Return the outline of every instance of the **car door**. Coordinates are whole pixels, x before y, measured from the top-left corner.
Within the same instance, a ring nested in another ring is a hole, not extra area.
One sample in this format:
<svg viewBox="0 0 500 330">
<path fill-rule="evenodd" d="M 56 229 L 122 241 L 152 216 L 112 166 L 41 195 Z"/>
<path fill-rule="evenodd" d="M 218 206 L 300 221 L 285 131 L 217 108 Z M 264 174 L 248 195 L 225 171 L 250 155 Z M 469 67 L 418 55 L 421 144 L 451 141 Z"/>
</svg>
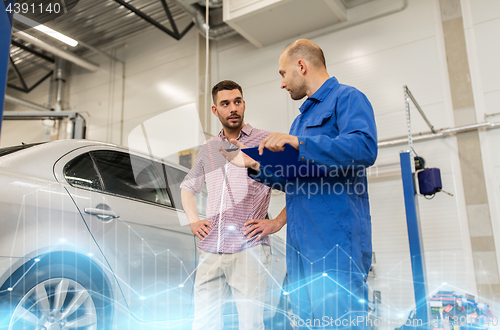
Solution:
<svg viewBox="0 0 500 330">
<path fill-rule="evenodd" d="M 162 321 L 184 319 L 192 314 L 192 295 L 195 265 L 195 241 L 189 227 L 180 224 L 171 193 L 168 188 L 162 165 L 158 162 L 138 154 L 128 153 L 118 148 L 93 147 L 80 149 L 64 157 L 58 163 L 54 171 L 59 171 L 66 188 L 74 200 L 93 236 L 114 273 L 124 297 L 124 304 L 116 304 L 117 308 L 128 306 L 131 312 L 138 318 L 145 321 Z"/>
</svg>

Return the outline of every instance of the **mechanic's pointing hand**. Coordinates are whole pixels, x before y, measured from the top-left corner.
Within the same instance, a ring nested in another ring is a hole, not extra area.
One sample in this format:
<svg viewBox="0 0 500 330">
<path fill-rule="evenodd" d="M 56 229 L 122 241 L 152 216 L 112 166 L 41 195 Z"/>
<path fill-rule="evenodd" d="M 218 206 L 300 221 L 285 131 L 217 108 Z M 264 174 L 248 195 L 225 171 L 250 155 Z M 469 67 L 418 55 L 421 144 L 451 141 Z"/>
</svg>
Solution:
<svg viewBox="0 0 500 330">
<path fill-rule="evenodd" d="M 297 137 L 295 136 L 283 133 L 274 132 L 262 140 L 260 144 L 258 149 L 259 151 L 259 155 L 262 155 L 264 147 L 274 152 L 277 151 L 283 151 L 284 147 L 287 143 L 291 145 L 298 150 L 299 146 L 299 142 Z"/>
</svg>

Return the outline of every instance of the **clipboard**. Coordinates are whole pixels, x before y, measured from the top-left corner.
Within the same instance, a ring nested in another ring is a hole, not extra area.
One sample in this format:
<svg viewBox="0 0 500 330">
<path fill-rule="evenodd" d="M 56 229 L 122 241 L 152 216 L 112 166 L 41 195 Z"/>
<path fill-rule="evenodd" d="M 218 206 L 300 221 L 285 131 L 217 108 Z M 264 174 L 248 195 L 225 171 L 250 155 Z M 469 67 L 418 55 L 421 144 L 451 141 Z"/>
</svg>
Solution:
<svg viewBox="0 0 500 330">
<path fill-rule="evenodd" d="M 274 152 L 264 147 L 263 155 L 259 155 L 258 147 L 246 148 L 240 149 L 246 154 L 253 159 L 257 161 L 268 170 L 281 179 L 289 179 L 313 177 L 326 177 L 328 174 L 328 170 L 326 166 L 319 166 L 309 161 L 299 161 L 299 151 L 287 143 L 283 151 Z"/>
</svg>

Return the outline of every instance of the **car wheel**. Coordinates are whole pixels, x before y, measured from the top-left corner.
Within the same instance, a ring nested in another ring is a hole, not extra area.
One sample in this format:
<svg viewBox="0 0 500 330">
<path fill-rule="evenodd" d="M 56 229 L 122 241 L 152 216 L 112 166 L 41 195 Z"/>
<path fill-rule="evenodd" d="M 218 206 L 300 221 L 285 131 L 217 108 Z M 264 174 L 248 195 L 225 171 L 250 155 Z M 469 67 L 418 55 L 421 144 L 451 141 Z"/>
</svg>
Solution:
<svg viewBox="0 0 500 330">
<path fill-rule="evenodd" d="M 15 330 L 22 329 L 51 330 L 74 329 L 97 330 L 106 329 L 106 309 L 104 305 L 105 299 L 99 292 L 99 288 L 86 273 L 72 266 L 66 265 L 48 265 L 33 267 L 14 285 L 8 289 L 9 294 L 0 298 L 2 302 L 2 313 L 7 310 L 2 329 Z"/>
</svg>

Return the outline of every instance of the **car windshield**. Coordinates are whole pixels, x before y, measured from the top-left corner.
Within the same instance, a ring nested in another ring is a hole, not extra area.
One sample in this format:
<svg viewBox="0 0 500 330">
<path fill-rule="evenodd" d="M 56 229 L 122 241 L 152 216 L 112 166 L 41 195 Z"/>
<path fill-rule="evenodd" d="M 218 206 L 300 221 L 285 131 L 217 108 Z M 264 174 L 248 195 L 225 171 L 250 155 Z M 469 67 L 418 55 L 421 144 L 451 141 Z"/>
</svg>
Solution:
<svg viewBox="0 0 500 330">
<path fill-rule="evenodd" d="M 21 150 L 37 145 L 44 143 L 45 142 L 39 142 L 41 143 L 26 144 L 22 144 L 22 145 L 0 148 L 0 156 L 3 156 Z"/>
</svg>

